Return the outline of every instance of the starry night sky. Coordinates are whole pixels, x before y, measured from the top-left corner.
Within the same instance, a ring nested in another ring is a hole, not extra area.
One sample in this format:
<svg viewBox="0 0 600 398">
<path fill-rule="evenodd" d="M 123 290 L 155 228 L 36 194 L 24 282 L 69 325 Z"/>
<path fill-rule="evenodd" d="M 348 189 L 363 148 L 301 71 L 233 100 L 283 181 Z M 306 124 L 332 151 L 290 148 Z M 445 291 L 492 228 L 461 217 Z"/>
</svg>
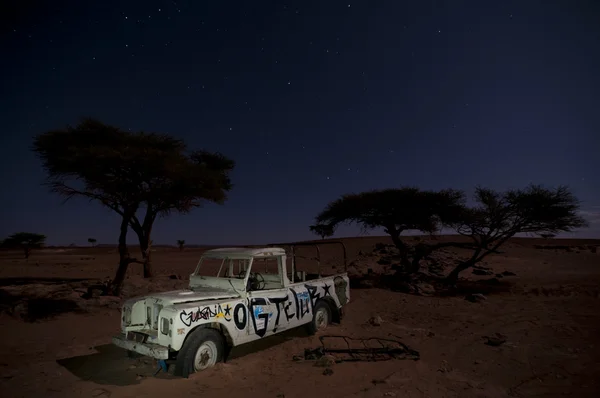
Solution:
<svg viewBox="0 0 600 398">
<path fill-rule="evenodd" d="M 153 242 L 174 244 L 178 238 L 194 244 L 250 244 L 313 238 L 307 229 L 320 209 L 343 193 L 413 184 L 426 189 L 457 188 L 471 192 L 477 183 L 498 189 L 524 186 L 532 182 L 548 185 L 566 184 L 573 188 L 593 226 L 577 236 L 600 237 L 600 1 L 400 1 L 351 0 L 253 1 L 148 0 L 140 1 L 6 1 L 0 6 L 3 79 L 0 99 L 2 182 L 0 237 L 19 231 L 46 233 L 49 244 L 86 244 L 89 236 L 101 243 L 117 243 L 119 218 L 97 204 L 78 199 L 61 206 L 62 199 L 40 186 L 45 174 L 30 148 L 33 135 L 76 123 L 86 115 L 126 129 L 169 133 L 186 140 L 189 146 L 222 152 L 237 161 L 230 198 L 224 206 L 209 205 L 188 215 L 157 220 Z M 358 235 L 358 227 L 341 228 L 336 236 Z"/>
</svg>

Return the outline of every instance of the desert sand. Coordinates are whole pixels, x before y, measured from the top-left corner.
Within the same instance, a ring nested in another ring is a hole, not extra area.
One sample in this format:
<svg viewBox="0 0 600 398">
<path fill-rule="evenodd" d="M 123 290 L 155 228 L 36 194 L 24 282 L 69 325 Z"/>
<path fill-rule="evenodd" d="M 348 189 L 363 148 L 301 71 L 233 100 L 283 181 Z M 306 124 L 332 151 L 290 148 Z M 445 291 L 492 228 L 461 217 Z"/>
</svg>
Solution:
<svg viewBox="0 0 600 398">
<path fill-rule="evenodd" d="M 471 280 L 461 282 L 462 292 L 450 297 L 425 296 L 401 293 L 364 284 L 354 289 L 341 324 L 309 337 L 300 329 L 235 349 L 227 362 L 183 380 L 158 370 L 156 362 L 147 358 L 130 359 L 124 351 L 111 345 L 110 338 L 119 332 L 120 305 L 122 299 L 155 291 L 165 291 L 184 287 L 203 249 L 154 248 L 153 259 L 156 278 L 142 280 L 140 265 L 131 264 L 122 298 L 101 297 L 81 298 L 88 285 L 113 277 L 118 259 L 115 248 L 48 248 L 34 252 L 27 263 L 17 251 L 0 251 L 0 319 L 2 330 L 0 369 L 0 389 L 5 397 L 169 397 L 194 395 L 206 397 L 473 397 L 600 396 L 600 255 L 597 250 L 600 241 L 514 239 L 502 248 L 502 253 L 489 257 L 484 265 L 492 269 L 493 275 L 473 275 L 469 269 L 462 276 Z M 347 362 L 334 364 L 328 375 L 311 361 L 294 361 L 293 357 L 319 345 L 319 334 L 398 339 L 420 353 L 420 360 L 393 360 L 377 362 Z M 345 238 L 352 275 L 385 272 L 389 265 L 377 263 L 381 256 L 372 250 L 377 242 L 391 243 L 382 237 Z M 324 268 L 342 270 L 339 252 L 333 247 L 323 249 Z M 507 340 L 497 347 L 485 343 L 498 332 Z M 478 302 L 464 300 L 469 292 L 482 293 L 486 298 Z M 446 259 L 451 260 L 456 253 L 445 252 Z M 475 283 L 495 277 L 494 283 Z M 499 277 L 504 270 L 517 274 Z M 541 248 L 550 243 L 556 248 Z"/>
</svg>

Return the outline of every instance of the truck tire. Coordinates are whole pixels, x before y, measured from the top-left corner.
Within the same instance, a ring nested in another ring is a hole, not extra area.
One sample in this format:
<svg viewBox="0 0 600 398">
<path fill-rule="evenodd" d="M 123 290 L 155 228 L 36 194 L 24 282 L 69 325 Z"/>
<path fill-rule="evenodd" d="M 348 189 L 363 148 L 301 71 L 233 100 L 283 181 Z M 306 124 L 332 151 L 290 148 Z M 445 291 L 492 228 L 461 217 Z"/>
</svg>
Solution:
<svg viewBox="0 0 600 398">
<path fill-rule="evenodd" d="M 183 345 L 177 356 L 175 364 L 174 375 L 186 378 L 191 374 L 208 368 L 223 360 L 225 345 L 223 337 L 219 331 L 209 328 L 198 328 L 192 332 Z"/>
<path fill-rule="evenodd" d="M 331 323 L 332 319 L 332 313 L 328 303 L 323 300 L 319 300 L 316 304 L 313 309 L 313 317 L 310 323 L 307 324 L 307 330 L 310 335 L 314 335 L 318 330 L 323 330 Z"/>
</svg>

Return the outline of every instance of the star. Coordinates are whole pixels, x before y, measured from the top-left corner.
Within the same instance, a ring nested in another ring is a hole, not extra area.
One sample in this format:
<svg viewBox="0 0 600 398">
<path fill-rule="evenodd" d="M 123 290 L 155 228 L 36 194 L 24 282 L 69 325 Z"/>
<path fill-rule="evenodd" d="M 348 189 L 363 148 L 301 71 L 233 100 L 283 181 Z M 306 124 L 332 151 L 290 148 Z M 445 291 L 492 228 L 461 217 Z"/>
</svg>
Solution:
<svg viewBox="0 0 600 398">
<path fill-rule="evenodd" d="M 326 296 L 330 295 L 329 288 L 330 290 L 331 285 L 324 284 L 323 287 L 324 292 L 324 296 Z"/>
<path fill-rule="evenodd" d="M 226 316 L 230 316 L 230 314 L 231 308 L 229 304 L 227 304 L 224 309 L 224 315 Z"/>
</svg>

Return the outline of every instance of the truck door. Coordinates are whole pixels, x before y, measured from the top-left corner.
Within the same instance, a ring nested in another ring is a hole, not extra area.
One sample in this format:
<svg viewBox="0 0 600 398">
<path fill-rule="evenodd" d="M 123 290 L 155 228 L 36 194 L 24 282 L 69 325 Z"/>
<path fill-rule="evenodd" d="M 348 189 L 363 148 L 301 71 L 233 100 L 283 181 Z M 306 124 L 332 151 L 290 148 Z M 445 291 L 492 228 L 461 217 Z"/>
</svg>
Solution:
<svg viewBox="0 0 600 398">
<path fill-rule="evenodd" d="M 251 272 L 257 274 L 258 283 L 257 290 L 249 291 L 248 296 L 248 311 L 249 321 L 248 334 L 253 334 L 260 338 L 279 332 L 287 328 L 288 324 L 286 317 L 282 313 L 282 305 L 287 299 L 287 289 L 284 287 L 282 269 L 282 260 L 280 256 L 272 256 L 260 258 L 256 257 L 253 259 Z"/>
</svg>

